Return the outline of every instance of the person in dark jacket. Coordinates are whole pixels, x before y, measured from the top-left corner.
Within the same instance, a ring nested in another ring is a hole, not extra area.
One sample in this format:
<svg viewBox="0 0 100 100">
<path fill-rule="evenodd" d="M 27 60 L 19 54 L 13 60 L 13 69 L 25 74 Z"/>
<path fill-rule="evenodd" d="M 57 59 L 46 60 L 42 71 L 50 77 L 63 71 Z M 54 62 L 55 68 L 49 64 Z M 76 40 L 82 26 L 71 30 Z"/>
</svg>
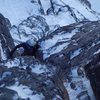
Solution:
<svg viewBox="0 0 100 100">
<path fill-rule="evenodd" d="M 26 56 L 27 54 L 28 56 L 34 56 L 36 58 L 36 52 L 38 51 L 39 48 L 40 48 L 40 45 L 37 43 L 35 45 L 32 46 L 32 45 L 29 45 L 26 41 L 25 43 L 22 43 L 16 46 L 15 46 L 15 48 L 10 52 L 10 56 L 12 59 L 14 52 L 19 48 L 20 49 L 20 54 L 21 56 Z M 21 49 L 20 48 L 21 48 Z"/>
</svg>

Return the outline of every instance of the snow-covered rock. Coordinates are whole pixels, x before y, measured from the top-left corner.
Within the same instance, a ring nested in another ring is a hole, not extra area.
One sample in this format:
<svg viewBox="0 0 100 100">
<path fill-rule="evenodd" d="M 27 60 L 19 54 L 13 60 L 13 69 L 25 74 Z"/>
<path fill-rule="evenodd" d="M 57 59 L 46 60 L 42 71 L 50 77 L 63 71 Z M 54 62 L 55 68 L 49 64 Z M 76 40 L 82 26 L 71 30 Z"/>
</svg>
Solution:
<svg viewBox="0 0 100 100">
<path fill-rule="evenodd" d="M 30 16 L 34 15 L 33 14 L 41 16 L 45 18 L 48 25 L 54 25 L 59 24 L 61 26 L 67 25 L 78 21 L 86 20 L 90 20 L 92 21 L 100 19 L 100 14 L 99 5 L 99 1 L 96 0 L 96 2 L 92 0 L 71 0 L 39 0 L 13 0 L 0 0 L 0 7 L 1 7 L 0 11 L 5 17 L 9 19 L 12 25 L 18 25 L 23 20 Z"/>
<path fill-rule="evenodd" d="M 5 60 L 9 57 L 7 56 L 9 56 L 8 51 L 10 51 L 14 46 L 13 40 L 9 31 L 9 29 L 7 25 L 9 24 L 6 22 L 6 18 L 1 14 L 0 15 L 0 61 Z"/>
<path fill-rule="evenodd" d="M 96 21 L 100 19 L 100 10 L 94 5 L 93 7 L 93 0 L 35 0 L 0 0 L 0 8 L 1 6 L 0 12 L 6 17 L 10 19 L 8 20 L 1 15 L 0 16 L 0 73 L 0 88 L 3 92 L 3 95 L 6 94 L 8 100 L 8 97 L 13 100 L 19 99 L 20 100 L 34 100 L 74 100 L 95 100 L 95 95 L 98 100 L 100 91 L 98 87 L 100 87 L 99 83 L 100 81 L 98 77 L 100 71 L 95 69 L 100 65 L 100 21 Z M 15 46 L 13 43 L 18 44 L 26 41 L 32 38 L 40 43 L 41 47 L 37 55 L 37 58 L 24 56 L 20 57 L 16 54 L 14 59 L 8 59 L 7 53 Z M 91 75 L 97 82 L 95 87 L 91 78 Z M 4 96 L 0 95 L 0 98 L 4 98 Z M 98 88 L 97 91 L 93 88 Z M 92 69 L 91 73 L 88 72 Z M 9 30 L 10 28 L 11 36 Z M 95 73 L 95 78 L 94 76 Z M 91 87 L 92 84 L 92 89 Z"/>
</svg>

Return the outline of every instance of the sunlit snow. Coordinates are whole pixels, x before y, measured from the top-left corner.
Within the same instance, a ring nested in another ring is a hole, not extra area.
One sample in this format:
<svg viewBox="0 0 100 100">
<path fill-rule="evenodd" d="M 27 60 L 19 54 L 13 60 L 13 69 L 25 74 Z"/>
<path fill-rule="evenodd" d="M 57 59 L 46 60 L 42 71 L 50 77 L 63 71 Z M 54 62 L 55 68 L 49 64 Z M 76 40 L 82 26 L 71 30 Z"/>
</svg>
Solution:
<svg viewBox="0 0 100 100">
<path fill-rule="evenodd" d="M 29 1 L 31 0 L 0 0 L 0 13 L 2 13 L 5 17 L 9 19 L 12 25 L 18 25 L 22 20 L 27 18 L 29 16 L 34 14 L 36 15 L 40 15 L 40 14 L 39 11 L 40 8 L 38 4 L 36 3 L 34 3 L 34 4 Z M 46 13 L 47 9 L 51 7 L 49 0 L 47 3 L 47 0 L 41 0 L 41 3 L 45 13 L 45 15 L 41 15 L 42 16 L 46 19 L 47 23 L 50 25 L 60 24 L 62 26 L 70 24 L 75 22 L 75 21 L 71 16 L 69 12 L 64 13 L 66 12 L 64 12 L 57 15 L 46 15 Z M 63 4 L 60 0 L 56 0 L 57 3 L 62 5 L 66 4 L 64 5 L 69 5 L 77 10 L 84 15 L 87 19 L 94 20 L 98 20 L 98 19 L 95 15 L 91 13 L 91 9 L 90 12 L 88 8 L 88 11 L 85 6 L 84 6 L 77 0 L 62 0 L 63 2 Z M 99 2 L 98 1 L 96 2 L 93 0 L 92 1 L 90 0 L 91 4 L 92 2 L 93 9 L 100 12 L 99 6 Z M 76 16 L 80 16 L 79 17 L 81 16 L 77 13 L 79 12 L 76 12 Z"/>
</svg>

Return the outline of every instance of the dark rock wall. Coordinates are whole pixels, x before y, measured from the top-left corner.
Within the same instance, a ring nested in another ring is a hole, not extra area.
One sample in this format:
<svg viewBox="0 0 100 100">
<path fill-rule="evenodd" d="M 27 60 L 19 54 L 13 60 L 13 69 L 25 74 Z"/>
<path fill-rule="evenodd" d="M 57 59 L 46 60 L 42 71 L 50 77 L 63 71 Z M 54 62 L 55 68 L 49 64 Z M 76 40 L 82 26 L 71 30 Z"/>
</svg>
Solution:
<svg viewBox="0 0 100 100">
<path fill-rule="evenodd" d="M 0 14 L 0 37 L 1 49 L 3 50 L 0 50 L 1 51 L 0 54 L 1 55 L 0 57 L 2 61 L 2 59 L 5 60 L 1 57 L 2 56 L 2 51 L 5 55 L 6 56 L 4 57 L 8 57 L 9 49 L 10 51 L 13 47 L 14 49 L 14 45 L 15 46 L 12 38 L 10 34 L 9 29 L 7 25 L 6 20 L 2 14 Z M 7 58 L 5 58 L 5 59 L 6 59 Z"/>
<path fill-rule="evenodd" d="M 86 74 L 90 81 L 92 87 L 97 100 L 100 100 L 100 52 L 97 57 L 94 57 L 92 61 L 88 64 L 85 66 L 85 68 Z"/>
</svg>

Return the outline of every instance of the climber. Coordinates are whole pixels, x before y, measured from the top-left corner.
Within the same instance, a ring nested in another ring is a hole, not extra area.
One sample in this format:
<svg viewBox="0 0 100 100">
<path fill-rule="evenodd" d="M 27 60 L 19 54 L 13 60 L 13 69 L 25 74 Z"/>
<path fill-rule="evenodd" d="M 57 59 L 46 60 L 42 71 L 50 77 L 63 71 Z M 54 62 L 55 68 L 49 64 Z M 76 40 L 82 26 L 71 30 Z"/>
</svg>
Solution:
<svg viewBox="0 0 100 100">
<path fill-rule="evenodd" d="M 14 52 L 17 50 L 15 49 L 19 49 L 19 54 L 22 56 L 26 56 L 26 55 L 30 56 L 34 56 L 36 59 L 36 53 L 40 47 L 41 46 L 37 43 L 39 42 L 37 42 L 32 39 L 29 40 L 18 45 L 10 52 L 10 56 L 12 59 Z"/>
</svg>

